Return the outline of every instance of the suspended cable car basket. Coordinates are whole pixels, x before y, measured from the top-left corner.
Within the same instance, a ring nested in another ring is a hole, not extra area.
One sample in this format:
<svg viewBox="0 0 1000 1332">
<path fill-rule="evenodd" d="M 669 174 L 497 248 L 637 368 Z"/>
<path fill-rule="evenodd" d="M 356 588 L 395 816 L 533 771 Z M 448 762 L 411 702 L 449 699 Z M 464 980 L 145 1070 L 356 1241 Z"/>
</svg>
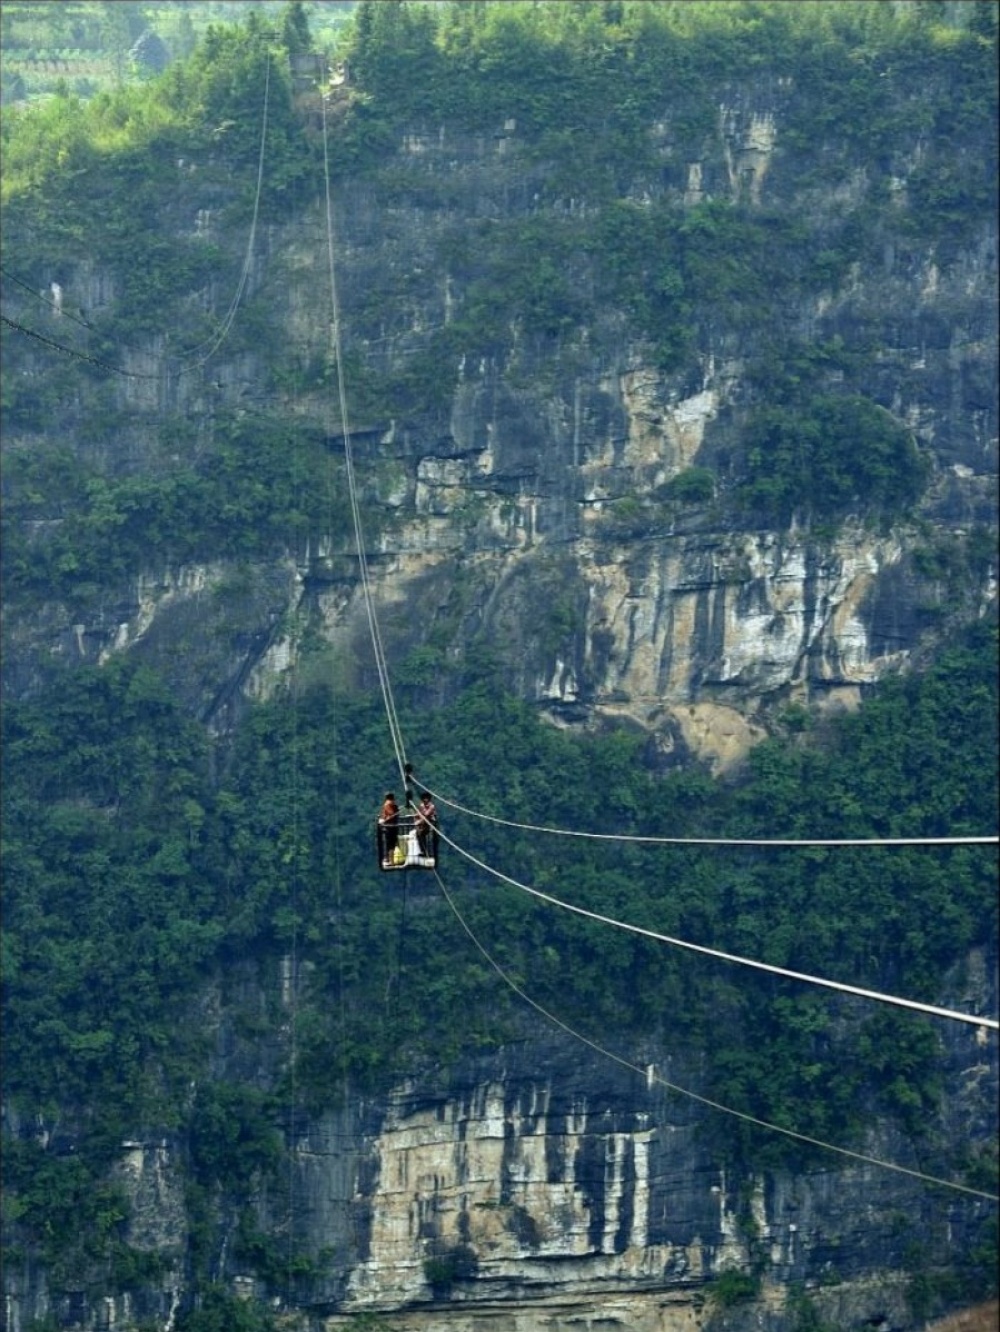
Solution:
<svg viewBox="0 0 1000 1332">
<path fill-rule="evenodd" d="M 400 812 L 391 825 L 376 820 L 376 851 L 378 867 L 383 872 L 412 869 L 434 870 L 437 865 L 439 837 L 436 828 L 414 814 Z"/>
</svg>

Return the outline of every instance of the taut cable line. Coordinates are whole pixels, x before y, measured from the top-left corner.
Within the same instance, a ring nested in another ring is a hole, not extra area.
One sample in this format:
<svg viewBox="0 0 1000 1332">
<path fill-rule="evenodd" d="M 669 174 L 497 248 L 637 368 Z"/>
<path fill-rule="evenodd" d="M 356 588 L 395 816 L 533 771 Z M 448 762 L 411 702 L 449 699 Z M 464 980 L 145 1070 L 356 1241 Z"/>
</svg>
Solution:
<svg viewBox="0 0 1000 1332">
<path fill-rule="evenodd" d="M 650 1069 L 633 1063 L 580 1033 L 529 996 L 491 955 L 464 918 L 445 886 L 439 873 L 434 871 L 439 888 L 463 929 L 477 949 L 502 980 L 519 998 L 547 1020 L 600 1055 L 609 1059 L 672 1092 L 694 1101 L 710 1109 L 764 1129 L 851 1159 L 911 1177 L 925 1183 L 995 1202 L 1000 1201 L 1000 1195 L 978 1189 L 849 1149 L 773 1123 L 713 1100 L 669 1081 Z"/>
<path fill-rule="evenodd" d="M 442 795 L 426 783 L 421 782 L 437 803 L 474 818 L 500 826 L 525 831 L 585 839 L 655 845 L 681 845 L 731 847 L 789 848 L 853 847 L 872 846 L 885 847 L 995 845 L 1000 843 L 1000 835 L 976 835 L 854 838 L 809 838 L 803 839 L 673 836 L 602 833 L 515 821 L 464 806 Z"/>
<path fill-rule="evenodd" d="M 54 300 L 41 292 L 0 264 L 0 274 L 57 312 L 60 317 L 75 323 L 89 331 L 93 331 L 94 327 L 89 321 L 64 309 Z"/>
<path fill-rule="evenodd" d="M 9 327 L 49 347 L 62 353 L 128 379 L 153 380 L 160 380 L 164 377 L 159 374 L 149 374 L 125 370 L 101 359 L 79 351 L 46 336 L 0 313 L 0 321 Z"/>
<path fill-rule="evenodd" d="M 499 871 L 460 846 L 439 829 L 441 839 L 471 863 L 509 885 L 551 905 L 608 926 L 702 955 L 859 997 L 905 1008 L 927 1015 L 955 1020 L 980 1028 L 999 1029 L 1000 1023 L 996 1019 L 969 1014 L 831 980 L 732 954 L 667 935 L 609 917 L 565 901 L 525 884 Z"/>
<path fill-rule="evenodd" d="M 331 308 L 331 347 L 336 369 L 341 427 L 344 441 L 345 463 L 351 511 L 365 607 L 382 697 L 401 780 L 406 785 L 407 766 L 401 731 L 392 694 L 385 654 L 375 610 L 364 540 L 355 474 L 341 349 L 339 304 L 337 291 L 332 196 L 329 162 L 326 97 L 321 97 L 326 219 L 326 232 Z"/>
</svg>

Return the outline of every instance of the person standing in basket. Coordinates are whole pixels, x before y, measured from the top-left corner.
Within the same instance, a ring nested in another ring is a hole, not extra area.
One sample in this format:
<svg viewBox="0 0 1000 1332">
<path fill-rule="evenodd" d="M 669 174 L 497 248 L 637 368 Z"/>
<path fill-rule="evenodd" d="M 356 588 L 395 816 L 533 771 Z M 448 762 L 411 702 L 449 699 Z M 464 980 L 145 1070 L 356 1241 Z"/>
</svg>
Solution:
<svg viewBox="0 0 1000 1332">
<path fill-rule="evenodd" d="M 431 858 L 436 865 L 438 853 L 437 811 L 429 792 L 422 791 L 416 813 L 416 823 L 420 857 Z"/>
<path fill-rule="evenodd" d="M 389 791 L 385 796 L 378 818 L 378 831 L 379 855 L 383 867 L 390 867 L 393 863 L 393 858 L 398 840 L 399 807 L 393 792 Z"/>
</svg>

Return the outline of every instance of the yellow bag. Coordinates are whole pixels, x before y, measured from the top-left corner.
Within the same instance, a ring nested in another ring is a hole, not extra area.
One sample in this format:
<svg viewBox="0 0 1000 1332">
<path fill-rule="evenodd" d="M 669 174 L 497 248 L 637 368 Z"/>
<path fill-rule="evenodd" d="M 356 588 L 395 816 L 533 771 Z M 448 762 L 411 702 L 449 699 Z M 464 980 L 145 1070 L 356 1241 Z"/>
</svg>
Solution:
<svg viewBox="0 0 1000 1332">
<path fill-rule="evenodd" d="M 402 847 L 398 845 L 394 848 L 392 855 L 392 861 L 394 865 L 403 865 L 406 859 L 404 851 Z"/>
</svg>

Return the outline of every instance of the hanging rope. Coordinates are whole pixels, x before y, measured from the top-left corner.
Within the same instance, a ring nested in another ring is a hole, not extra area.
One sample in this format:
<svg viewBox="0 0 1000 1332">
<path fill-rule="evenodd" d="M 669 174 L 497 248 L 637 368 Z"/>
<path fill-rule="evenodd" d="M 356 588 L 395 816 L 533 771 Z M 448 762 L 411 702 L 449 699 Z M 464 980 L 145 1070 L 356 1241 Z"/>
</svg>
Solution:
<svg viewBox="0 0 1000 1332">
<path fill-rule="evenodd" d="M 249 281 L 257 227 L 264 169 L 266 135 L 268 118 L 271 54 L 267 49 L 265 64 L 265 86 L 255 195 L 250 229 L 242 268 L 235 292 L 223 320 L 218 335 L 205 340 L 194 348 L 180 354 L 184 360 L 194 356 L 204 347 L 208 345 L 208 351 L 198 359 L 195 365 L 177 370 L 177 375 L 201 368 L 212 357 L 228 336 Z"/>
<path fill-rule="evenodd" d="M 251 224 L 241 272 L 236 289 L 218 332 L 193 348 L 177 354 L 182 361 L 197 357 L 192 365 L 167 366 L 163 372 L 149 373 L 126 370 L 109 362 L 74 349 L 56 340 L 47 337 L 6 316 L 0 315 L 3 323 L 53 349 L 128 379 L 157 381 L 171 377 L 176 378 L 202 369 L 227 338 L 246 290 L 251 270 L 262 190 L 268 117 L 271 55 L 269 49 L 266 54 L 263 108 L 256 185 Z M 0 265 L 0 273 L 41 301 L 59 311 L 60 315 L 92 332 L 93 324 L 62 309 L 52 300 Z M 202 355 L 198 355 L 205 347 L 209 349 Z"/>
<path fill-rule="evenodd" d="M 397 944 L 396 975 L 396 981 L 393 1011 L 393 1025 L 394 1031 L 398 1031 L 398 1024 L 403 976 L 403 964 L 408 888 L 408 871 L 403 870 L 402 874 L 403 886 L 399 928 Z"/>
</svg>

